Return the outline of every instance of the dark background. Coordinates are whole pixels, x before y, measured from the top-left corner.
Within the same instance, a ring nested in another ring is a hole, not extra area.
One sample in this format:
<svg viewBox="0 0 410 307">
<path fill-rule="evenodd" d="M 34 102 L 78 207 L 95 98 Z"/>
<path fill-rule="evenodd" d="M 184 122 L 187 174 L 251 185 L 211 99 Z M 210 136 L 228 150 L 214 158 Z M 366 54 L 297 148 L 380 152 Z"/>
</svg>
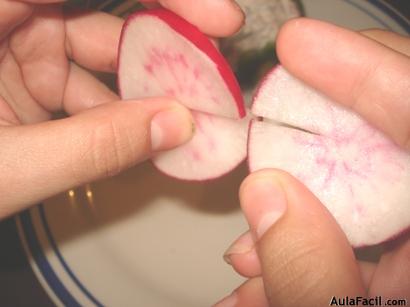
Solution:
<svg viewBox="0 0 410 307">
<path fill-rule="evenodd" d="M 410 1 L 408 0 L 388 0 L 387 2 L 398 9 L 402 14 L 404 16 L 408 19 L 410 19 Z"/>
<path fill-rule="evenodd" d="M 16 229 L 14 218 L 10 218 L 0 223 L 0 244 L 1 248 L 0 253 L 0 307 L 50 307 L 54 306 L 38 282 L 30 268 L 19 240 Z M 74 1 L 70 4 L 91 7 L 98 5 L 102 10 L 109 11 L 115 8 L 116 4 L 125 1 Z M 410 19 L 410 0 L 390 0 L 389 3 L 397 8 L 406 17 Z M 130 5 L 130 8 L 136 8 L 136 5 Z M 123 15 L 121 11 L 120 15 Z"/>
</svg>

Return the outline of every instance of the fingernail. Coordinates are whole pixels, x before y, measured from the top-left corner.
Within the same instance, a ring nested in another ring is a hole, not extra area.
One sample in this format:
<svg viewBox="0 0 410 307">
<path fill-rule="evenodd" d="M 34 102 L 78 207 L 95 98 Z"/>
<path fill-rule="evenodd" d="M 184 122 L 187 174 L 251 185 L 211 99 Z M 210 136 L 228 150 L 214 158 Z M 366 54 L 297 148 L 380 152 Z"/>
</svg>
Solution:
<svg viewBox="0 0 410 307">
<path fill-rule="evenodd" d="M 194 123 L 191 115 L 188 110 L 181 106 L 175 106 L 155 114 L 151 121 L 151 149 L 154 151 L 161 151 L 171 149 L 185 143 L 191 139 L 194 131 Z"/>
<path fill-rule="evenodd" d="M 223 257 L 225 261 L 229 264 L 231 264 L 231 260 L 230 257 L 234 255 L 245 254 L 249 252 L 253 249 L 254 245 L 254 242 L 251 233 L 248 231 L 243 234 L 236 240 L 234 242 L 226 251 Z"/>
<path fill-rule="evenodd" d="M 255 177 L 246 182 L 241 189 L 241 205 L 251 230 L 252 234 L 256 239 L 260 239 L 270 227 L 278 221 L 282 217 L 286 210 L 287 204 L 286 196 L 279 182 L 274 177 L 265 175 L 260 175 L 259 177 Z"/>
<path fill-rule="evenodd" d="M 233 293 L 223 299 L 214 305 L 214 307 L 234 307 L 237 305 L 238 301 L 237 295 L 236 292 L 233 292 Z"/>
</svg>

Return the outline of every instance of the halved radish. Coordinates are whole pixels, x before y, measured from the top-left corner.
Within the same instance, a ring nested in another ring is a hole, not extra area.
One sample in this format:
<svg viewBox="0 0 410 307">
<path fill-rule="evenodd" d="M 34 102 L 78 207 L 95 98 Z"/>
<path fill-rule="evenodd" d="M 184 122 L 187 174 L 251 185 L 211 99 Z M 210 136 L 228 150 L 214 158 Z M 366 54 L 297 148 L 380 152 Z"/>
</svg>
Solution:
<svg viewBox="0 0 410 307">
<path fill-rule="evenodd" d="M 129 17 L 123 28 L 119 52 L 118 75 L 120 93 L 123 99 L 134 99 L 157 96 L 169 96 L 177 98 L 183 104 L 196 112 L 195 117 L 198 133 L 191 142 L 181 148 L 155 156 L 154 163 L 161 171 L 173 177 L 188 180 L 206 180 L 223 175 L 238 165 L 246 156 L 246 120 L 239 123 L 239 119 L 245 117 L 246 113 L 241 90 L 228 64 L 210 40 L 195 27 L 172 12 L 162 9 L 140 11 Z"/>
<path fill-rule="evenodd" d="M 254 115 L 263 117 L 263 121 L 254 120 L 251 125 L 248 143 L 249 165 L 251 171 L 267 168 L 278 168 L 287 171 L 303 182 L 326 206 L 345 232 L 351 244 L 356 247 L 370 245 L 385 241 L 406 229 L 410 226 L 410 155 L 394 144 L 391 140 L 353 112 L 333 102 L 293 77 L 279 65 L 265 78 L 254 100 L 252 111 Z"/>
</svg>

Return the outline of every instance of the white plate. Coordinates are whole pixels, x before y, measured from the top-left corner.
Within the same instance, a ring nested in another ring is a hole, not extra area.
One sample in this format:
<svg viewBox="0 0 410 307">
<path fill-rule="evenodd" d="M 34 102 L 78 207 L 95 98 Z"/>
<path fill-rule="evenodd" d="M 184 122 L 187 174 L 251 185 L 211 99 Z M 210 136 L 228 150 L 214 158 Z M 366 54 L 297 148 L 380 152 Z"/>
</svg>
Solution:
<svg viewBox="0 0 410 307">
<path fill-rule="evenodd" d="M 150 163 L 146 163 L 115 178 L 60 195 L 20 215 L 17 220 L 21 237 L 34 272 L 56 305 L 75 306 L 118 306 L 171 307 L 208 306 L 228 293 L 242 281 L 222 259 L 223 252 L 236 236 L 248 228 L 238 208 L 237 192 L 240 182 L 247 172 L 244 167 L 216 182 L 205 184 L 182 183 L 165 177 L 154 170 Z M 306 16 L 330 21 L 354 29 L 378 27 L 390 29 L 400 33 L 406 33 L 410 26 L 404 18 L 381 1 L 345 0 L 303 0 Z"/>
</svg>

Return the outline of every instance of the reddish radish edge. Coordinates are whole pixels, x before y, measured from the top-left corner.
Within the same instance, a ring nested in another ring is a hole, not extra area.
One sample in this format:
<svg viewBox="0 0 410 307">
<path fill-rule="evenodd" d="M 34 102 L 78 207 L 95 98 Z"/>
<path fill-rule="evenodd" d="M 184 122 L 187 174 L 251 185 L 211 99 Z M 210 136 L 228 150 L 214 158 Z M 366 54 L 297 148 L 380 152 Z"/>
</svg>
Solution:
<svg viewBox="0 0 410 307">
<path fill-rule="evenodd" d="M 126 30 L 132 20 L 141 16 L 149 15 L 160 19 L 179 34 L 183 36 L 211 59 L 215 64 L 226 86 L 236 102 L 239 118 L 244 118 L 246 114 L 244 99 L 238 82 L 227 61 L 217 49 L 208 37 L 201 32 L 198 28 L 172 12 L 165 9 L 153 9 L 136 12 L 128 17 L 124 24 L 121 32 L 118 50 L 117 65 L 117 70 L 118 74 L 117 85 L 121 97 L 122 96 L 120 82 L 120 55 Z"/>
<path fill-rule="evenodd" d="M 252 173 L 251 167 L 250 154 L 250 136 L 252 129 L 252 127 L 256 119 L 251 119 L 248 127 L 247 140 L 247 152 L 246 156 L 247 162 L 247 168 L 249 173 Z"/>
<path fill-rule="evenodd" d="M 410 235 L 410 226 L 401 231 L 376 243 L 368 244 L 357 245 L 353 245 L 351 246 L 355 249 L 362 249 L 378 245 L 388 243 L 405 236 L 408 235 Z"/>
<path fill-rule="evenodd" d="M 253 172 L 251 168 L 250 155 L 250 140 L 251 140 L 250 136 L 254 122 L 264 122 L 264 118 L 262 117 L 256 117 L 258 118 L 253 118 L 250 122 L 248 127 L 247 144 L 247 156 L 246 154 L 247 160 L 247 165 L 249 173 L 253 173 L 254 171 Z"/>
<path fill-rule="evenodd" d="M 250 113 L 254 116 L 256 115 L 254 114 L 253 113 L 253 109 L 256 104 L 258 98 L 262 89 L 272 74 L 274 74 L 277 69 L 281 67 L 281 64 L 276 64 L 273 68 L 266 73 L 258 84 L 254 94 L 252 98 L 252 101 L 250 107 Z M 251 174 L 252 172 L 251 168 L 250 155 L 250 136 L 252 128 L 253 125 L 255 121 L 264 121 L 264 118 L 262 117 L 257 116 L 257 118 L 250 121 L 248 133 L 247 144 L 247 164 L 248 170 Z"/>
<path fill-rule="evenodd" d="M 252 101 L 250 107 L 250 112 L 254 115 L 252 112 L 253 112 L 253 108 L 259 96 L 261 91 L 265 84 L 268 80 L 272 74 L 274 74 L 276 70 L 282 66 L 281 64 L 276 64 L 273 68 L 266 73 L 258 84 L 254 94 L 252 98 Z"/>
</svg>

